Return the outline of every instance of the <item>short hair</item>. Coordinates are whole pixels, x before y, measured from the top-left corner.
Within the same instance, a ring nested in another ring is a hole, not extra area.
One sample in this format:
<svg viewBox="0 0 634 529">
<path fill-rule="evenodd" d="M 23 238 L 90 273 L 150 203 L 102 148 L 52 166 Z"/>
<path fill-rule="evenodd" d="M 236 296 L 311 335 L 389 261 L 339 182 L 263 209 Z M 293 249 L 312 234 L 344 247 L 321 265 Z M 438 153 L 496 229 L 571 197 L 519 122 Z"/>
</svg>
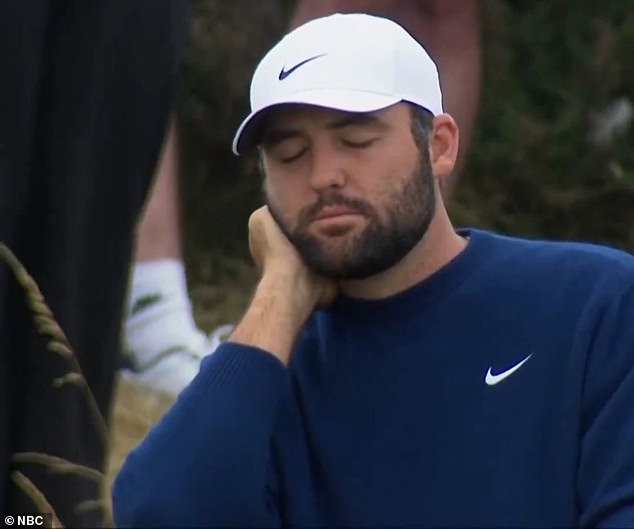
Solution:
<svg viewBox="0 0 634 529">
<path fill-rule="evenodd" d="M 434 116 L 430 111 L 416 104 L 409 103 L 411 120 L 411 132 L 415 142 L 421 153 L 426 152 L 428 149 L 429 135 L 433 128 L 433 122 Z"/>
</svg>

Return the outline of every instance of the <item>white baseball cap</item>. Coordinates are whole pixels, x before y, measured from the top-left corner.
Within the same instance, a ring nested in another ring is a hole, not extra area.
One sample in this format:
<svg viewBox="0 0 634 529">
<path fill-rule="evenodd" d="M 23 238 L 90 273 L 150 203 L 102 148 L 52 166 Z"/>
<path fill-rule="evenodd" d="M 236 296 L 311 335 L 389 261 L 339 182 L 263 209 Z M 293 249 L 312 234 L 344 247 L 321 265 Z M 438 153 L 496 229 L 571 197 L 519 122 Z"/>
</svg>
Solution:
<svg viewBox="0 0 634 529">
<path fill-rule="evenodd" d="M 435 115 L 442 114 L 442 97 L 436 65 L 421 45 L 403 28 L 391 20 L 365 14 L 335 14 L 308 22 L 289 33 L 265 55 L 255 70 L 250 87 L 251 112 L 238 129 L 233 142 L 233 152 L 239 154 L 258 143 L 259 122 L 265 110 L 277 105 L 291 103 L 306 104 L 352 112 L 371 112 L 385 108 L 401 101 L 407 101 L 423 107 Z"/>
</svg>

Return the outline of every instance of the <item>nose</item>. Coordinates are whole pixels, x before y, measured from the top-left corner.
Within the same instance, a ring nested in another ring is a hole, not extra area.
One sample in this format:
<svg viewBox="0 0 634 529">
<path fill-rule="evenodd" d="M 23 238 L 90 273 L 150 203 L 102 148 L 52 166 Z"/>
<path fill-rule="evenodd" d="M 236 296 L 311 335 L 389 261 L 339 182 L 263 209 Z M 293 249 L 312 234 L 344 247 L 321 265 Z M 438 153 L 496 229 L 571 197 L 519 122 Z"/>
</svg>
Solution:
<svg viewBox="0 0 634 529">
<path fill-rule="evenodd" d="M 326 143 L 318 144 L 315 142 L 311 151 L 310 180 L 311 189 L 316 192 L 320 192 L 329 189 L 339 189 L 345 186 L 347 178 L 346 171 L 343 166 L 342 161 L 335 150 Z"/>
</svg>

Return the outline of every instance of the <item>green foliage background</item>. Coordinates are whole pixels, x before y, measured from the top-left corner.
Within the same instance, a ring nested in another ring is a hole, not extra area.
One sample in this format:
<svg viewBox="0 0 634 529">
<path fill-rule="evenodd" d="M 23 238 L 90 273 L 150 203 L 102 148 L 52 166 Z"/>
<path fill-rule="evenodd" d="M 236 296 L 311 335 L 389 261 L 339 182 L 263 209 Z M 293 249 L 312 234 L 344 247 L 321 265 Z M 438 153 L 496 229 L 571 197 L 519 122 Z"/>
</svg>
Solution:
<svg viewBox="0 0 634 529">
<path fill-rule="evenodd" d="M 451 210 L 456 224 L 481 226 L 512 234 L 601 242 L 634 251 L 634 124 L 600 145 L 589 140 L 598 118 L 615 101 L 625 98 L 634 104 L 634 4 L 625 0 L 552 0 L 544 1 L 483 0 L 484 84 L 475 138 Z M 247 262 L 246 223 L 249 213 L 260 204 L 260 181 L 253 159 L 236 159 L 229 149 L 233 133 L 248 109 L 248 86 L 252 71 L 263 53 L 283 34 L 293 2 L 281 0 L 237 0 L 233 2 L 206 0 L 194 3 L 195 18 L 192 41 L 183 71 L 179 108 L 183 154 L 186 254 L 194 279 L 217 281 L 231 272 L 236 262 Z"/>
</svg>

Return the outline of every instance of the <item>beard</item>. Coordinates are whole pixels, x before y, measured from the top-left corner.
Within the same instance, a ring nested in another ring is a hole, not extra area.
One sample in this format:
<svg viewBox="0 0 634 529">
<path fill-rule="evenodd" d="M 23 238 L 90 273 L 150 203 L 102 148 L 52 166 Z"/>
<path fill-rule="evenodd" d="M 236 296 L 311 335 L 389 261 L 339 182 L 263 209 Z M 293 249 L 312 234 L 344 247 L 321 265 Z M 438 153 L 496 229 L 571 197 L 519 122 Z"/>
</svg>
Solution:
<svg viewBox="0 0 634 529">
<path fill-rule="evenodd" d="M 418 165 L 403 186 L 389 195 L 383 207 L 384 215 L 380 216 L 372 205 L 362 200 L 348 197 L 333 191 L 323 192 L 316 202 L 301 211 L 295 228 L 291 229 L 278 208 L 267 195 L 266 200 L 272 216 L 310 269 L 318 275 L 334 280 L 364 279 L 389 269 L 403 259 L 423 237 L 428 229 L 435 212 L 436 200 L 429 154 L 425 149 Z M 351 208 L 364 215 L 368 222 L 363 230 L 351 236 L 341 235 L 348 238 L 340 243 L 333 249 L 328 241 L 310 233 L 309 228 L 324 207 L 337 205 Z"/>
</svg>

